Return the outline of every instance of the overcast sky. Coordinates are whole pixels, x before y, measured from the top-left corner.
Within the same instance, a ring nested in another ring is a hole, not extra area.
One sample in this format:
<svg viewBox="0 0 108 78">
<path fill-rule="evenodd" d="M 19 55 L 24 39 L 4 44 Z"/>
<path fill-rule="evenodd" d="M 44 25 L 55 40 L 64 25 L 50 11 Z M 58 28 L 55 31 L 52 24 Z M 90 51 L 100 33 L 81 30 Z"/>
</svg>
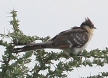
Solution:
<svg viewBox="0 0 108 78">
<path fill-rule="evenodd" d="M 107 48 L 108 42 L 108 4 L 108 0 L 0 0 L 0 33 L 4 33 L 4 29 L 6 28 L 9 30 L 11 30 L 11 25 L 9 25 L 9 21 L 11 20 L 9 12 L 14 9 L 18 11 L 18 18 L 20 21 L 20 29 L 27 35 L 37 35 L 42 37 L 49 36 L 53 37 L 54 36 L 60 32 L 65 30 L 69 29 L 74 26 L 79 26 L 85 19 L 85 17 L 89 17 L 92 21 L 97 29 L 95 30 L 94 35 L 88 47 L 87 48 L 88 51 L 94 49 L 98 48 L 101 49 L 105 49 L 106 46 Z M 74 70 L 74 71 L 70 73 L 70 76 L 72 76 L 72 78 L 79 78 L 79 76 L 84 76 L 97 74 L 101 71 L 108 71 L 108 65 L 107 65 L 102 68 L 96 67 L 94 66 L 93 68 L 85 67 L 78 68 Z M 0 52 L 1 56 L 3 53 L 3 50 L 2 52 Z M 1 57 L 0 58 L 1 60 Z"/>
</svg>

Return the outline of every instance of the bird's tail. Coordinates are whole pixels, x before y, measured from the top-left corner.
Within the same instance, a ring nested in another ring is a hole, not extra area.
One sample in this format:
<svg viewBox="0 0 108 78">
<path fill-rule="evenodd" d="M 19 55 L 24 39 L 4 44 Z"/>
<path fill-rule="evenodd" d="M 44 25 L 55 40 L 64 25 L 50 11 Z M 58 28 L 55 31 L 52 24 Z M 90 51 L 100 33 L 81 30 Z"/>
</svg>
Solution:
<svg viewBox="0 0 108 78">
<path fill-rule="evenodd" d="M 47 41 L 49 42 L 37 43 L 32 43 L 28 44 L 23 47 L 19 48 L 14 48 L 14 52 L 16 53 L 21 52 L 32 50 L 35 50 L 45 48 L 54 48 L 54 47 L 51 41 Z"/>
</svg>

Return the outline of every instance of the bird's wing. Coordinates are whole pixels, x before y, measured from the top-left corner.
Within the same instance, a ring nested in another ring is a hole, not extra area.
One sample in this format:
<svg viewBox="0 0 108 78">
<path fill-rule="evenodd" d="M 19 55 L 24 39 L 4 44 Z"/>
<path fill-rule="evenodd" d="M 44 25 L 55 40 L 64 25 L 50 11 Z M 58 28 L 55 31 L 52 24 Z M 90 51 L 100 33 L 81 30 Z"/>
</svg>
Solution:
<svg viewBox="0 0 108 78">
<path fill-rule="evenodd" d="M 60 49 L 67 48 L 79 47 L 79 48 L 83 46 L 87 43 L 88 39 L 89 36 L 87 31 L 86 30 L 79 27 L 75 27 L 69 30 L 64 31 L 57 35 L 53 38 L 50 40 L 53 42 L 53 46 L 55 46 L 57 48 L 62 48 Z"/>
<path fill-rule="evenodd" d="M 87 43 L 88 39 L 88 35 L 87 31 L 86 31 L 83 29 L 79 27 L 75 27 L 69 30 L 64 31 L 54 37 L 50 40 L 46 42 L 40 43 L 36 43 L 32 44 L 32 42 L 30 45 L 26 45 L 23 47 L 19 48 L 15 48 L 14 51 L 16 52 L 20 52 L 24 51 L 33 50 L 45 48 L 56 48 L 61 49 L 70 48 L 79 47 L 79 48 L 83 46 Z"/>
</svg>

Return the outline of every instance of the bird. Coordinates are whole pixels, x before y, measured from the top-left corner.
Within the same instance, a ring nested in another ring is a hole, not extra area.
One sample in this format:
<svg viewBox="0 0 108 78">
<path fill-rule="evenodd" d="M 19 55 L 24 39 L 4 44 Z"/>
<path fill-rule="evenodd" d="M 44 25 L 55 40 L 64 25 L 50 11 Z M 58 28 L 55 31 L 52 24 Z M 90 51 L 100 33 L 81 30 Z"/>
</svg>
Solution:
<svg viewBox="0 0 108 78">
<path fill-rule="evenodd" d="M 96 28 L 90 19 L 88 17 L 84 19 L 86 20 L 84 21 L 83 21 L 79 27 L 77 26 L 72 27 L 72 28 L 61 32 L 52 38 L 45 42 L 37 43 L 31 43 L 24 46 L 20 48 L 15 48 L 14 51 L 17 52 L 23 52 L 31 50 L 35 50 L 49 48 L 56 49 L 60 49 L 66 52 L 66 54 L 70 55 L 71 56 L 81 54 L 84 49 L 86 48 L 92 37 L 94 33 L 94 29 L 96 29 Z"/>
</svg>

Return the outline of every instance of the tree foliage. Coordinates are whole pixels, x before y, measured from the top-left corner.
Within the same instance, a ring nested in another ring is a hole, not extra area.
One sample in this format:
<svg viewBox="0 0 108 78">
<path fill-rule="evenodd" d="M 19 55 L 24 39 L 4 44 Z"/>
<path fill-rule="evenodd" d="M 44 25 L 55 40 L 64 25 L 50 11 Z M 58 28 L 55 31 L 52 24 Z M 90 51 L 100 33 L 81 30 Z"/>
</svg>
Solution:
<svg viewBox="0 0 108 78">
<path fill-rule="evenodd" d="M 90 51 L 91 52 L 83 51 L 83 55 L 82 58 L 85 58 L 85 60 L 82 60 L 81 57 L 74 56 L 75 57 L 70 57 L 65 54 L 66 53 L 62 51 L 60 52 L 52 52 L 54 51 L 48 52 L 43 49 L 41 50 L 30 51 L 21 53 L 15 53 L 14 51 L 14 47 L 20 46 L 26 44 L 28 44 L 36 40 L 39 40 L 46 41 L 50 38 L 49 36 L 45 37 L 31 36 L 26 35 L 20 30 L 19 25 L 19 21 L 17 18 L 17 11 L 13 10 L 10 12 L 12 19 L 10 22 L 10 25 L 12 25 L 12 30 L 6 34 L 0 34 L 1 39 L 0 41 L 0 45 L 4 47 L 5 47 L 4 55 L 2 55 L 2 59 L 0 62 L 1 62 L 0 71 L 0 78 L 66 78 L 68 74 L 66 74 L 70 71 L 72 72 L 75 68 L 83 66 L 87 66 L 87 65 L 91 67 L 94 65 L 100 66 L 102 67 L 106 64 L 108 64 L 108 48 L 107 48 L 104 50 L 95 49 Z M 108 76 L 108 72 L 99 72 L 102 74 L 92 76 L 88 76 L 87 78 L 101 78 L 106 77 Z M 28 66 L 31 64 L 32 67 Z M 92 58 L 94 60 L 89 60 Z M 85 77 L 81 77 L 84 78 L 86 78 Z"/>
</svg>

